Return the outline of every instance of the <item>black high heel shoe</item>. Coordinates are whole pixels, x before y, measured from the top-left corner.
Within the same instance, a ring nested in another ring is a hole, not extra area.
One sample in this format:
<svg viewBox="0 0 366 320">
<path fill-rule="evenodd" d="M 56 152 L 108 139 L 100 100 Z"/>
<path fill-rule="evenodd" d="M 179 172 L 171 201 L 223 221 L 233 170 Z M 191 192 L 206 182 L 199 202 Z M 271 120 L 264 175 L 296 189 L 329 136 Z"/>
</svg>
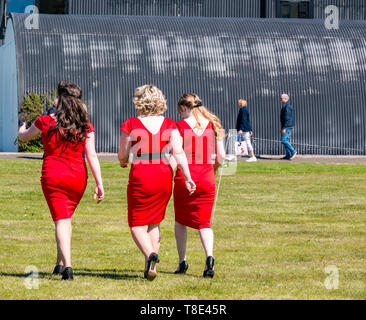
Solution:
<svg viewBox="0 0 366 320">
<path fill-rule="evenodd" d="M 66 280 L 71 281 L 73 280 L 73 271 L 71 267 L 67 267 L 67 269 L 66 267 L 62 273 L 62 280 Z"/>
<path fill-rule="evenodd" d="M 55 275 L 61 275 L 64 270 L 64 266 L 62 265 L 56 265 L 54 269 L 52 274 Z"/>
<path fill-rule="evenodd" d="M 147 267 L 147 268 L 144 273 L 144 278 L 145 278 L 150 281 L 154 280 L 157 275 L 156 268 L 156 263 L 158 263 L 160 262 L 158 256 L 159 255 L 155 253 L 151 253 L 148 260 Z"/>
<path fill-rule="evenodd" d="M 212 256 L 208 256 L 206 260 L 206 265 L 207 269 L 203 271 L 203 277 L 209 277 L 213 278 L 214 276 L 214 269 L 213 271 L 214 263 L 214 258 Z"/>
<path fill-rule="evenodd" d="M 180 264 L 179 262 L 178 270 L 177 270 L 173 273 L 178 274 L 185 274 L 188 268 L 188 264 L 186 260 L 182 261 Z"/>
</svg>

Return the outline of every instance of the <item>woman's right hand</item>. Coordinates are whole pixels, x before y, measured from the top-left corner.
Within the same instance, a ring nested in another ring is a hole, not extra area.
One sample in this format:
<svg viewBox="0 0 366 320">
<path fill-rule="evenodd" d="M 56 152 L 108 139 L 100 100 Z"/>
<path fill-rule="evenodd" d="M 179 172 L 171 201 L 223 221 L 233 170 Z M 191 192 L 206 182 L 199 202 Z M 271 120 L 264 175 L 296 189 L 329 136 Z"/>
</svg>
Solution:
<svg viewBox="0 0 366 320">
<path fill-rule="evenodd" d="M 187 190 L 188 190 L 190 195 L 192 195 L 196 190 L 196 185 L 192 179 L 188 179 L 184 181 L 186 182 L 185 183 Z"/>
<path fill-rule="evenodd" d="M 23 122 L 22 126 L 20 127 L 19 127 L 18 131 L 21 135 L 22 134 L 26 131 L 26 122 Z"/>
<path fill-rule="evenodd" d="M 128 168 L 128 161 L 127 163 L 123 162 L 120 161 L 120 167 L 123 168 Z"/>
<path fill-rule="evenodd" d="M 104 190 L 103 185 L 96 185 L 96 186 L 94 191 L 93 200 L 97 200 L 98 197 L 97 205 L 98 204 L 103 200 L 104 196 Z"/>
</svg>

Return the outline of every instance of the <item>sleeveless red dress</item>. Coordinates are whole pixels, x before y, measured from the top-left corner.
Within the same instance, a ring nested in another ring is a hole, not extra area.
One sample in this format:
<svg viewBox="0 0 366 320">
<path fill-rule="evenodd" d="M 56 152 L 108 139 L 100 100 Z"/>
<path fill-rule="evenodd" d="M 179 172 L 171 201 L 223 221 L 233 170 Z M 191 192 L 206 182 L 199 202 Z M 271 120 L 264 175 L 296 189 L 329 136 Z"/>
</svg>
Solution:
<svg viewBox="0 0 366 320">
<path fill-rule="evenodd" d="M 41 181 L 42 189 L 54 221 L 62 220 L 71 218 L 84 193 L 87 183 L 88 174 L 86 164 L 83 155 L 85 141 L 81 143 L 72 143 L 62 139 L 59 132 L 52 132 L 48 135 L 48 129 L 57 123 L 50 115 L 48 115 L 38 117 L 34 124 L 41 132 L 44 152 L 44 160 L 43 160 Z M 89 132 L 95 131 L 91 123 L 89 123 Z"/>
<path fill-rule="evenodd" d="M 215 176 L 212 156 L 215 150 L 216 141 L 215 134 L 211 121 L 207 126 L 203 134 L 199 136 L 195 133 L 185 120 L 182 120 L 177 123 L 178 130 L 183 138 L 183 147 L 186 154 L 192 179 L 196 185 L 196 190 L 191 196 L 186 188 L 184 178 L 182 173 L 178 166 L 174 182 L 174 197 L 175 221 L 183 225 L 196 229 L 210 228 L 210 223 L 212 210 L 215 198 Z"/>
<path fill-rule="evenodd" d="M 167 149 L 172 130 L 177 128 L 175 123 L 172 119 L 165 118 L 159 132 L 153 135 L 148 131 L 138 117 L 126 120 L 120 129 L 131 137 L 132 145 L 131 150 L 134 156 L 129 175 L 129 181 L 127 189 L 128 217 L 129 227 L 142 226 L 159 223 L 164 219 L 167 205 L 172 193 L 172 185 L 173 173 L 172 169 L 164 155 Z"/>
</svg>

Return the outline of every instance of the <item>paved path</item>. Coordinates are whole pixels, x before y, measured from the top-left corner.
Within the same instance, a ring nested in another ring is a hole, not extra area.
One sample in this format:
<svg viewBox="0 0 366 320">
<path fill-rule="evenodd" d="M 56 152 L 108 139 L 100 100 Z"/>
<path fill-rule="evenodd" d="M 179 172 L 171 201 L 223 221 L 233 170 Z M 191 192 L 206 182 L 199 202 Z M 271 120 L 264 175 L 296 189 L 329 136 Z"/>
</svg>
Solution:
<svg viewBox="0 0 366 320">
<path fill-rule="evenodd" d="M 296 163 L 300 162 L 321 163 L 327 163 L 350 164 L 366 164 L 366 156 L 333 156 L 311 155 L 298 155 L 292 162 Z M 0 159 L 19 160 L 38 160 L 42 159 L 43 153 L 0 153 Z M 288 160 L 281 160 L 282 154 L 281 156 L 269 155 L 262 155 L 258 157 L 258 162 L 283 162 Z M 109 153 L 99 153 L 98 157 L 100 161 L 114 161 L 118 163 L 117 154 Z M 248 158 L 242 157 L 238 157 L 238 161 L 244 161 Z"/>
</svg>

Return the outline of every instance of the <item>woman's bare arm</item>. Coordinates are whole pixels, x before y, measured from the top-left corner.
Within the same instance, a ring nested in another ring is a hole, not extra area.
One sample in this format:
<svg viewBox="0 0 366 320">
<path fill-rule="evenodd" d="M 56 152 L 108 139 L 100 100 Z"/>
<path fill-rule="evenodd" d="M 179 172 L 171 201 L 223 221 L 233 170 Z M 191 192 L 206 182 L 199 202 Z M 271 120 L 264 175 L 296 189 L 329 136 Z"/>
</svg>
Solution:
<svg viewBox="0 0 366 320">
<path fill-rule="evenodd" d="M 224 141 L 223 139 L 221 140 L 216 140 L 216 149 L 217 153 L 216 160 L 216 165 L 218 166 L 222 165 L 225 159 L 226 153 L 224 145 Z"/>
<path fill-rule="evenodd" d="M 175 170 L 177 167 L 177 163 L 173 155 L 170 155 L 169 158 L 169 163 L 173 171 L 175 171 Z"/>
<path fill-rule="evenodd" d="M 19 128 L 18 135 L 21 140 L 25 142 L 29 141 L 36 137 L 40 134 L 40 131 L 33 123 L 30 128 L 26 129 L 26 123 L 24 122 L 22 126 Z"/>
<path fill-rule="evenodd" d="M 121 167 L 126 167 L 128 166 L 129 156 L 131 145 L 130 136 L 126 134 L 126 133 L 122 131 L 121 133 L 120 140 L 120 145 L 118 153 L 118 158 L 120 162 Z"/>
<path fill-rule="evenodd" d="M 191 176 L 186 155 L 183 149 L 183 141 L 181 136 L 178 130 L 174 129 L 171 134 L 170 142 L 173 150 L 173 156 L 176 162 L 182 171 L 185 180 L 186 186 L 190 193 L 191 195 L 196 190 L 196 186 L 191 177 Z"/>
<path fill-rule="evenodd" d="M 95 201 L 98 196 L 98 203 L 103 200 L 104 196 L 104 191 L 102 179 L 101 174 L 101 170 L 99 162 L 95 148 L 95 136 L 94 132 L 92 132 L 88 134 L 85 144 L 85 149 L 86 157 L 96 183 L 96 186 L 93 198 Z"/>
</svg>

